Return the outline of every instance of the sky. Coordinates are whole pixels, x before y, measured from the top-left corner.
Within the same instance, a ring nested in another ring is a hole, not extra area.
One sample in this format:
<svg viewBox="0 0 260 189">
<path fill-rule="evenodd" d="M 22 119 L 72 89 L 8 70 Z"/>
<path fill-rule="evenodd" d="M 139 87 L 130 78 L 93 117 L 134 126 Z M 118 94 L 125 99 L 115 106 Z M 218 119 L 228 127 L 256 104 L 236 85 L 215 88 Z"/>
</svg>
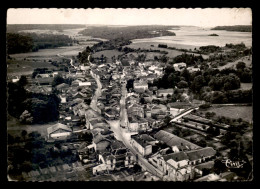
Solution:
<svg viewBox="0 0 260 189">
<path fill-rule="evenodd" d="M 252 12 L 250 8 L 209 8 L 203 9 L 199 8 L 193 9 L 189 8 L 173 9 L 135 9 L 131 8 L 125 9 L 97 9 L 99 8 L 91 9 L 57 9 L 53 8 L 49 9 L 35 9 L 37 8 L 30 9 L 22 8 L 16 9 L 12 8 L 7 10 L 7 24 L 80 24 L 91 25 L 95 24 L 100 25 L 168 25 L 185 25 L 207 27 L 231 25 L 252 25 Z"/>
</svg>

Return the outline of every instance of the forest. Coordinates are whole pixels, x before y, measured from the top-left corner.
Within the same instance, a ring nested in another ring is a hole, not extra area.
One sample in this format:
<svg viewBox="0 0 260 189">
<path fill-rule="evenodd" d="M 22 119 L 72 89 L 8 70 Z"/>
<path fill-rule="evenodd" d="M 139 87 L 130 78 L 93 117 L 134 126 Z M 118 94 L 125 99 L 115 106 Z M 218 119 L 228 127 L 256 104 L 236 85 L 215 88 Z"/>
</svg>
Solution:
<svg viewBox="0 0 260 189">
<path fill-rule="evenodd" d="M 230 31 L 245 32 L 252 32 L 252 25 L 236 25 L 234 26 L 218 26 L 211 29 L 212 30 L 223 30 Z"/>
<path fill-rule="evenodd" d="M 61 31 L 67 29 L 72 29 L 81 28 L 85 27 L 85 25 L 77 24 L 8 24 L 7 27 L 7 33 L 15 33 L 24 30 L 54 30 Z"/>
<path fill-rule="evenodd" d="M 149 38 L 163 36 L 173 36 L 177 35 L 174 32 L 166 31 L 178 26 L 161 26 L 155 25 L 157 26 L 137 26 L 117 27 L 101 26 L 97 28 L 98 27 L 89 27 L 86 29 L 78 33 L 85 35 L 86 36 L 91 36 L 95 38 L 98 38 L 109 39 L 109 40 L 123 37 L 124 38 L 128 40 L 130 40 L 140 38 Z"/>
<path fill-rule="evenodd" d="M 72 45 L 73 41 L 70 37 L 66 35 L 46 34 L 26 33 L 19 33 L 21 34 L 15 33 L 7 33 L 7 53 L 9 54 L 22 53 L 29 52 L 33 51 L 34 52 L 39 50 L 40 49 L 52 48 L 64 46 Z"/>
</svg>

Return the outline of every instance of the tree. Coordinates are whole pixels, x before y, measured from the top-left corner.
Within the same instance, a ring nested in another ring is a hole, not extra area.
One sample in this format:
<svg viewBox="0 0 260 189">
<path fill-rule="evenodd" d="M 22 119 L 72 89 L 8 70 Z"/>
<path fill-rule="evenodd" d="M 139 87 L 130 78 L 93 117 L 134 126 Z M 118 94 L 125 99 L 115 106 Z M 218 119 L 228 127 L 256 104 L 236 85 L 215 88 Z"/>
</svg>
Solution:
<svg viewBox="0 0 260 189">
<path fill-rule="evenodd" d="M 143 104 L 145 103 L 145 101 L 144 97 L 141 97 L 140 99 L 140 103 Z"/>
<path fill-rule="evenodd" d="M 8 144 L 12 145 L 15 141 L 13 136 L 9 134 L 8 135 Z"/>
<path fill-rule="evenodd" d="M 227 168 L 223 162 L 219 159 L 217 159 L 214 161 L 214 165 L 213 170 L 216 174 L 219 174 L 224 172 L 228 169 Z"/>
<path fill-rule="evenodd" d="M 185 81 L 180 81 L 177 85 L 178 88 L 184 88 L 188 87 L 188 83 Z"/>
<path fill-rule="evenodd" d="M 165 126 L 168 126 L 171 120 L 172 119 L 168 116 L 167 115 L 164 119 L 164 122 Z"/>
<path fill-rule="evenodd" d="M 214 91 L 210 99 L 210 102 L 213 103 L 227 103 L 228 101 L 227 97 L 226 97 L 225 93 L 224 93 L 220 91 Z"/>
<path fill-rule="evenodd" d="M 22 53 L 31 51 L 33 47 L 33 41 L 32 37 L 27 36 L 18 34 L 16 33 L 7 33 L 6 38 L 7 36 L 7 54 Z"/>
<path fill-rule="evenodd" d="M 27 136 L 27 131 L 26 130 L 22 130 L 21 135 L 25 141 L 26 134 Z"/>
<path fill-rule="evenodd" d="M 193 91 L 198 93 L 201 89 L 204 85 L 205 87 L 205 80 L 203 76 L 201 75 L 199 75 L 195 77 L 191 85 L 191 88 Z"/>
<path fill-rule="evenodd" d="M 22 75 L 18 82 L 19 85 L 23 87 L 28 83 L 26 76 Z"/>
<path fill-rule="evenodd" d="M 217 126 L 214 131 L 214 135 L 216 136 L 220 135 L 220 130 Z"/>
<path fill-rule="evenodd" d="M 59 75 L 56 75 L 54 78 L 53 82 L 52 83 L 53 88 L 54 87 L 60 84 L 65 82 L 64 78 Z"/>
<path fill-rule="evenodd" d="M 185 79 L 185 81 L 190 82 L 190 80 L 191 76 L 189 71 L 185 68 L 181 73 L 180 76 L 184 77 Z"/>
<path fill-rule="evenodd" d="M 41 135 L 39 132 L 35 131 L 32 132 L 27 135 L 32 139 L 36 139 L 42 136 Z"/>
<path fill-rule="evenodd" d="M 31 112 L 30 114 L 26 109 L 21 115 L 19 119 L 20 122 L 23 123 L 28 124 L 32 124 L 33 122 L 33 117 L 31 116 Z"/>
<path fill-rule="evenodd" d="M 236 67 L 239 71 L 239 69 L 244 70 L 244 69 L 246 66 L 247 65 L 243 62 L 238 62 L 236 65 Z"/>
</svg>

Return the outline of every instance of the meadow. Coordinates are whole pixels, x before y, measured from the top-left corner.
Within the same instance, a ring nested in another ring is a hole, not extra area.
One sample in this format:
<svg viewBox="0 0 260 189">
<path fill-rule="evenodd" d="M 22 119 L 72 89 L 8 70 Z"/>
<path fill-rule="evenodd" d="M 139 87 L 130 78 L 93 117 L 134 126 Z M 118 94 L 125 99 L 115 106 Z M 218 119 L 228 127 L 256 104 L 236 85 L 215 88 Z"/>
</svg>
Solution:
<svg viewBox="0 0 260 189">
<path fill-rule="evenodd" d="M 165 48 L 158 48 L 159 43 L 160 44 L 164 44 L 166 43 L 154 42 L 144 42 L 140 43 L 132 43 L 129 45 L 127 45 L 125 46 L 131 48 L 136 49 L 145 49 L 149 50 L 150 49 L 155 50 L 166 51 L 169 53 L 166 56 L 170 57 L 168 58 L 173 58 L 184 53 L 184 52 L 177 50 L 173 50 Z M 180 49 L 191 49 L 198 48 L 198 46 L 193 46 L 177 44 L 167 44 L 169 48 L 170 47 L 174 47 Z M 200 54 L 192 53 L 188 53 L 187 51 L 187 54 L 193 54 L 197 56 Z M 202 55 L 205 59 L 209 57 L 208 55 Z"/>
<path fill-rule="evenodd" d="M 253 112 L 252 106 L 213 106 L 208 109 L 207 112 L 215 112 L 216 114 L 216 116 L 223 116 L 231 118 L 235 118 L 236 119 L 241 118 L 246 121 L 251 122 L 252 122 Z"/>
<path fill-rule="evenodd" d="M 117 50 L 105 50 L 103 51 L 99 51 L 94 54 L 93 55 L 94 58 L 101 57 L 101 55 L 103 55 L 109 59 L 107 60 L 111 60 L 111 57 L 115 56 L 117 59 L 117 56 L 122 54 L 124 53 Z"/>
<path fill-rule="evenodd" d="M 49 62 L 48 61 L 49 59 L 45 58 L 47 59 L 41 59 L 26 60 L 22 59 L 10 60 L 5 61 L 7 62 L 7 75 L 27 75 L 32 73 L 34 69 L 39 68 L 57 68 L 54 66 Z M 43 61 L 45 60 L 45 62 Z"/>
</svg>

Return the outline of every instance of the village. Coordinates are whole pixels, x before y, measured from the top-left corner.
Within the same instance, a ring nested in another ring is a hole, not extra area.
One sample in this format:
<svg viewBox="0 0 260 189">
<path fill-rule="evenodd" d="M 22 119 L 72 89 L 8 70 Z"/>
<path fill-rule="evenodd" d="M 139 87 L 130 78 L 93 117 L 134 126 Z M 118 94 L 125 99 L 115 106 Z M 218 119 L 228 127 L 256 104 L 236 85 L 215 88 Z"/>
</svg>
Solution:
<svg viewBox="0 0 260 189">
<path fill-rule="evenodd" d="M 52 150 L 56 152 L 60 149 L 71 150 L 78 160 L 70 164 L 64 164 L 23 173 L 23 180 L 88 180 L 93 181 L 97 180 L 108 181 L 122 180 L 129 181 L 137 181 L 141 180 L 152 181 L 160 180 L 169 181 L 207 181 L 211 180 L 218 181 L 225 181 L 238 177 L 232 172 L 227 171 L 218 175 L 214 173 L 214 162 L 217 157 L 225 157 L 229 150 L 219 141 L 229 128 L 229 125 L 215 122 L 196 112 L 205 103 L 194 100 L 182 102 L 178 100 L 174 102 L 170 101 L 175 89 L 159 89 L 150 85 L 155 79 L 163 76 L 165 64 L 154 60 L 142 62 L 133 61 L 127 57 L 122 57 L 108 63 L 90 63 L 90 54 L 87 62 L 82 64 L 78 62 L 76 58 L 65 58 L 66 60 L 58 64 L 58 68 L 67 67 L 68 72 L 46 70 L 37 74 L 33 80 L 28 76 L 30 83 L 25 90 L 37 93 L 50 94 L 54 89 L 60 100 L 58 123 L 47 128 L 46 142 L 53 145 Z M 199 71 L 199 68 L 187 67 L 186 63 L 175 63 L 174 70 L 180 71 L 186 68 L 191 72 Z M 55 77 L 60 77 L 64 80 L 70 78 L 70 83 L 60 83 L 53 88 L 51 85 Z M 200 141 L 206 139 L 212 142 L 210 146 Z M 175 135 L 181 131 L 186 134 L 182 137 Z M 134 79 L 133 83 L 129 83 L 130 79 Z M 12 82 L 18 82 L 14 78 Z M 215 134 L 209 133 L 210 130 Z"/>
</svg>

